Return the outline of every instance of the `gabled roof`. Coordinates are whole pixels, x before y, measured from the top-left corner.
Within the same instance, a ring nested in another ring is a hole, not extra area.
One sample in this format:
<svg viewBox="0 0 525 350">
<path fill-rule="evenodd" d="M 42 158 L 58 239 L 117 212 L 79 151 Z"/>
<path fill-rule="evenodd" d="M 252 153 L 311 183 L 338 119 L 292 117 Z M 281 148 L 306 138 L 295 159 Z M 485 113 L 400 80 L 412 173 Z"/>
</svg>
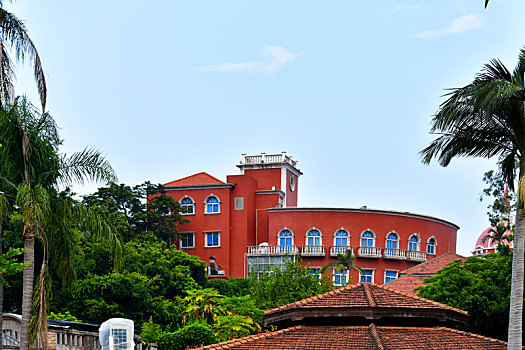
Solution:
<svg viewBox="0 0 525 350">
<path fill-rule="evenodd" d="M 186 186 L 203 185 L 221 184 L 224 185 L 225 183 L 218 179 L 212 176 L 205 172 L 201 172 L 196 174 L 195 174 L 176 180 L 163 184 L 164 187 Z"/>
<path fill-rule="evenodd" d="M 417 318 L 433 318 L 441 320 L 450 320 L 458 322 L 465 322 L 468 316 L 467 312 L 429 300 L 374 284 L 364 283 L 344 287 L 319 295 L 264 312 L 265 324 L 270 324 L 288 320 L 292 321 L 307 318 L 357 318 L 364 317 L 368 319 L 379 319 L 383 317 L 398 318 L 404 317 L 408 314 Z"/>
<path fill-rule="evenodd" d="M 405 270 L 400 272 L 400 275 L 409 274 L 427 276 L 431 276 L 436 274 L 439 270 L 455 260 L 466 260 L 466 258 L 462 256 L 452 252 L 448 252 L 435 258 L 427 261 Z"/>
<path fill-rule="evenodd" d="M 406 274 L 384 285 L 384 287 L 395 290 L 405 293 L 409 295 L 415 295 L 414 289 L 424 284 L 423 278 L 410 274 Z"/>
<path fill-rule="evenodd" d="M 201 350 L 234 349 L 238 350 L 259 349 L 297 350 L 312 349 L 324 350 L 401 349 L 463 349 L 467 350 L 506 349 L 507 343 L 502 341 L 444 327 L 389 327 L 377 326 L 373 323 L 368 326 L 297 326 L 277 331 L 259 334 L 199 348 Z"/>
</svg>

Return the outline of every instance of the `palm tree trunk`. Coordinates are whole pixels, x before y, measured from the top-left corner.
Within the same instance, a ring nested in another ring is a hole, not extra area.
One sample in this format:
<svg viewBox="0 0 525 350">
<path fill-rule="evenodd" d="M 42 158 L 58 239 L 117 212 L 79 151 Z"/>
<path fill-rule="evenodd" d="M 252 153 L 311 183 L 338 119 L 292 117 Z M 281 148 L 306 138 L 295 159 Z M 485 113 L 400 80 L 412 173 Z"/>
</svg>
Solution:
<svg viewBox="0 0 525 350">
<path fill-rule="evenodd" d="M 3 284 L 1 280 L 0 281 L 0 350 L 4 349 L 3 348 L 2 338 L 3 334 Z M 0 256 L 2 253 L 2 221 L 0 218 Z"/>
<path fill-rule="evenodd" d="M 525 261 L 524 256 L 525 218 L 525 210 L 519 208 L 519 203 L 525 199 L 521 196 L 522 189 L 521 188 L 525 183 L 520 180 L 524 174 L 523 167 L 525 166 L 525 162 L 520 159 L 520 169 L 518 191 L 518 206 L 516 214 L 516 223 L 513 244 L 512 276 L 511 285 L 510 307 L 509 314 L 508 343 L 508 349 L 522 349 L 523 296 L 524 282 L 524 265 Z"/>
<path fill-rule="evenodd" d="M 29 342 L 29 326 L 31 318 L 32 299 L 33 293 L 34 271 L 34 254 L 35 236 L 32 234 L 26 234 L 24 237 L 24 246 L 25 250 L 24 255 L 24 262 L 29 265 L 23 272 L 23 282 L 22 305 L 22 316 L 20 338 L 20 350 L 29 350 L 30 345 Z"/>
</svg>

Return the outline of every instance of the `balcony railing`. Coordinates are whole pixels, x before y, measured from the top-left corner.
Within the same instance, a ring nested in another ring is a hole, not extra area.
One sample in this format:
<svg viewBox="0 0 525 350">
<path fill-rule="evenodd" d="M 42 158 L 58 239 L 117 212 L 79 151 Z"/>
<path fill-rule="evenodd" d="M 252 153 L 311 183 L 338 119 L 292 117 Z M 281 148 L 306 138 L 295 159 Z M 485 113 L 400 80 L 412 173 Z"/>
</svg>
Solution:
<svg viewBox="0 0 525 350">
<path fill-rule="evenodd" d="M 407 251 L 406 254 L 407 254 L 406 258 L 407 260 L 416 261 L 427 261 L 426 252 L 418 251 Z"/>
<path fill-rule="evenodd" d="M 351 250 L 353 254 L 353 247 L 351 246 L 330 246 L 330 256 L 333 257 L 337 257 L 339 253 L 344 255 L 347 250 Z"/>
<path fill-rule="evenodd" d="M 379 247 L 358 247 L 357 250 L 357 257 L 362 257 L 379 258 L 382 256 L 381 253 L 381 248 Z"/>
<path fill-rule="evenodd" d="M 325 246 L 317 246 L 307 245 L 303 245 L 301 251 L 301 256 L 325 256 Z"/>
<path fill-rule="evenodd" d="M 247 254 L 252 255 L 293 255 L 298 254 L 300 248 L 296 245 L 262 245 L 258 246 L 247 246 Z"/>
<path fill-rule="evenodd" d="M 279 154 L 267 154 L 263 153 L 259 155 L 243 155 L 243 160 L 241 164 L 249 165 L 256 164 L 263 164 L 282 163 L 286 163 L 291 165 L 296 168 L 297 162 L 283 152 Z"/>
<path fill-rule="evenodd" d="M 402 260 L 406 259 L 406 250 L 402 249 L 390 248 L 384 248 L 383 251 L 383 258 L 388 259 L 400 259 Z"/>
</svg>

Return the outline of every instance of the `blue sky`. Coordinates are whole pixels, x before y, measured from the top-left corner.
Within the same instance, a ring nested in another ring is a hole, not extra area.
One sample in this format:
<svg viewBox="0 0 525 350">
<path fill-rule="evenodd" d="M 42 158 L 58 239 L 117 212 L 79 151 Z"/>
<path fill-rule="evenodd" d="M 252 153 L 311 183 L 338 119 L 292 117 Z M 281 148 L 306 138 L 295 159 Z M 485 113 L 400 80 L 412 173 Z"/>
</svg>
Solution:
<svg viewBox="0 0 525 350">
<path fill-rule="evenodd" d="M 434 138 L 428 133 L 431 116 L 436 112 L 445 89 L 468 84 L 485 63 L 497 56 L 511 69 L 515 66 L 519 49 L 525 42 L 525 3 L 520 0 L 492 0 L 486 11 L 482 1 L 382 1 L 378 2 L 336 1 L 185 1 L 165 0 L 145 1 L 125 0 L 79 2 L 60 0 L 19 0 L 9 8 L 25 21 L 41 56 L 48 84 L 48 110 L 61 126 L 65 152 L 71 153 L 88 145 L 102 150 L 117 171 L 120 181 L 132 185 L 148 180 L 162 183 L 204 170 L 224 181 L 227 174 L 236 174 L 241 154 L 287 152 L 295 158 L 304 174 L 300 180 L 299 202 L 300 206 L 359 207 L 406 211 L 435 216 L 459 224 L 458 253 L 468 254 L 480 232 L 488 225 L 485 204 L 479 202 L 483 173 L 495 166 L 492 160 L 457 159 L 447 168 L 422 164 L 417 153 Z M 29 67 L 19 66 L 17 93 L 26 93 L 37 103 Z M 79 193 L 92 192 L 96 185 L 74 188 Z"/>
</svg>

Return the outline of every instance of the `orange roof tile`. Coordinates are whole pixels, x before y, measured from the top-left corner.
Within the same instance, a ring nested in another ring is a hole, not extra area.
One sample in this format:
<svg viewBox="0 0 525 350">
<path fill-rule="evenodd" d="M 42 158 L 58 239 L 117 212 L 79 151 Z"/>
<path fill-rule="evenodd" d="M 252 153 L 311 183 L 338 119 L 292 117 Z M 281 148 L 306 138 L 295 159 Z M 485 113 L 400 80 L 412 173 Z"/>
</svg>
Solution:
<svg viewBox="0 0 525 350">
<path fill-rule="evenodd" d="M 406 274 L 384 285 L 384 287 L 402 292 L 406 293 L 409 295 L 414 295 L 414 289 L 424 284 L 423 278 L 410 274 Z"/>
<path fill-rule="evenodd" d="M 299 326 L 229 341 L 199 348 L 201 350 L 235 349 L 240 350 L 257 349 L 273 350 L 271 349 L 288 350 L 317 349 L 321 350 L 350 349 L 396 349 L 400 350 L 409 349 L 463 349 L 467 350 L 506 349 L 506 342 L 444 327 L 391 327 L 377 326 L 373 323 L 368 326 Z"/>
<path fill-rule="evenodd" d="M 185 186 L 200 185 L 221 184 L 225 184 L 225 183 L 214 177 L 205 172 L 201 172 L 196 174 L 195 174 L 176 180 L 164 184 L 162 185 L 166 187 L 171 186 Z"/>
<path fill-rule="evenodd" d="M 452 262 L 456 260 L 466 260 L 466 258 L 453 252 L 449 252 L 427 261 L 405 270 L 400 272 L 401 275 L 408 274 L 429 276 L 434 275 L 442 268 Z"/>
<path fill-rule="evenodd" d="M 358 283 L 358 284 L 346 286 L 332 291 L 276 308 L 265 312 L 264 315 L 266 317 L 275 313 L 279 313 L 286 310 L 298 309 L 321 308 L 336 308 L 340 310 L 343 308 L 383 308 L 424 309 L 439 309 L 452 311 L 464 315 L 468 315 L 467 312 L 439 303 L 395 290 L 390 289 L 385 286 L 379 286 L 374 284 L 364 283 Z"/>
</svg>

